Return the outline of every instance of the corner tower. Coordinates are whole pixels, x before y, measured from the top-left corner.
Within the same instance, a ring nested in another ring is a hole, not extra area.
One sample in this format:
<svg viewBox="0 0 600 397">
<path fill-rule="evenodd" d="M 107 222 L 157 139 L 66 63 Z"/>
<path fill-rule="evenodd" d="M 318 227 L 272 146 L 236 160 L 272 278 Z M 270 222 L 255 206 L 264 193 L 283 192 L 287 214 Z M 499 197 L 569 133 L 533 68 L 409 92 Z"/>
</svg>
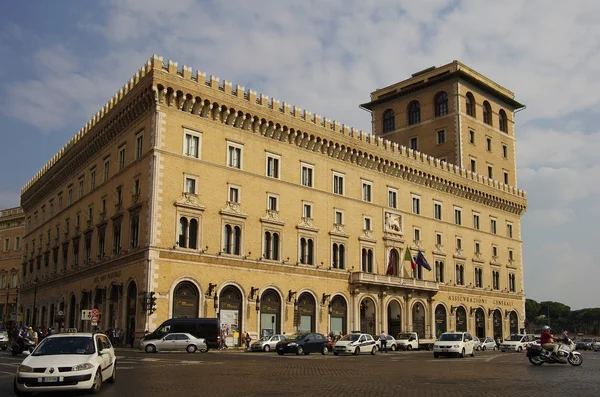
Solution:
<svg viewBox="0 0 600 397">
<path fill-rule="evenodd" d="M 513 93 L 458 61 L 439 67 L 432 67 L 413 74 L 411 78 L 372 92 L 370 102 L 359 105 L 372 113 L 372 130 L 374 135 L 427 154 L 511 186 L 517 186 L 514 113 L 525 106 L 515 100 Z"/>
</svg>

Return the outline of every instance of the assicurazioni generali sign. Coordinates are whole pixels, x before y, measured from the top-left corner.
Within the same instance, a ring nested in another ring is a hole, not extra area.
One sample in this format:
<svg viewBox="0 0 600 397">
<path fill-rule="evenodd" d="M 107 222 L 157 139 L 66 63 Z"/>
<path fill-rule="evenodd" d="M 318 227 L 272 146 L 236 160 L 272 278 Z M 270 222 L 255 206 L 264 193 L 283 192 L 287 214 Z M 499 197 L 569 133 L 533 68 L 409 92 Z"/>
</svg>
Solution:
<svg viewBox="0 0 600 397">
<path fill-rule="evenodd" d="M 515 302 L 511 300 L 493 299 L 488 299 L 480 297 L 476 297 L 456 295 L 448 295 L 448 301 L 452 302 L 467 303 L 488 305 L 514 307 Z M 520 299 L 517 303 L 521 303 Z"/>
</svg>

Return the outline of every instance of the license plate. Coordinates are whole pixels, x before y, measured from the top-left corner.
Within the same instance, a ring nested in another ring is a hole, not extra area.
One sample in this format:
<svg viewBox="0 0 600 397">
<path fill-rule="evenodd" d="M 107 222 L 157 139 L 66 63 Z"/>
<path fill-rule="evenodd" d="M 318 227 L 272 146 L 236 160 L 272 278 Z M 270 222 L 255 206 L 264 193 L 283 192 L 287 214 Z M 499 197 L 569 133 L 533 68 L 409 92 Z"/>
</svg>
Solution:
<svg viewBox="0 0 600 397">
<path fill-rule="evenodd" d="M 442 352 L 448 352 L 448 349 L 441 349 Z"/>
<path fill-rule="evenodd" d="M 59 378 L 57 377 L 43 377 L 45 378 L 41 378 L 42 383 L 55 383 L 59 381 Z"/>
</svg>

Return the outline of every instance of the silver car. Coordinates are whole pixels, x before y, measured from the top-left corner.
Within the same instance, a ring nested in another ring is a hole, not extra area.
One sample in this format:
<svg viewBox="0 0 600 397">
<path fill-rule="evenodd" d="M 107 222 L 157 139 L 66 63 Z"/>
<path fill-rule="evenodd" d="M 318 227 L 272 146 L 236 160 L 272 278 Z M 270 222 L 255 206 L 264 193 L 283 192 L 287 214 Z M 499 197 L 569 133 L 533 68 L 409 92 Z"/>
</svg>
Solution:
<svg viewBox="0 0 600 397">
<path fill-rule="evenodd" d="M 197 350 L 203 353 L 208 351 L 206 340 L 203 338 L 197 338 L 190 334 L 186 333 L 171 333 L 160 339 L 143 340 L 140 344 L 140 348 L 149 353 L 155 353 L 159 351 L 186 351 L 189 353 L 193 353 Z"/>
<path fill-rule="evenodd" d="M 275 349 L 276 344 L 280 341 L 282 341 L 286 339 L 285 335 L 276 334 L 274 335 L 261 337 L 259 340 L 251 344 L 250 349 L 252 351 L 261 351 L 268 352 Z"/>
<path fill-rule="evenodd" d="M 498 350 L 497 345 L 493 338 L 487 337 L 489 338 L 480 338 L 480 349 L 484 351 L 487 350 Z"/>
</svg>

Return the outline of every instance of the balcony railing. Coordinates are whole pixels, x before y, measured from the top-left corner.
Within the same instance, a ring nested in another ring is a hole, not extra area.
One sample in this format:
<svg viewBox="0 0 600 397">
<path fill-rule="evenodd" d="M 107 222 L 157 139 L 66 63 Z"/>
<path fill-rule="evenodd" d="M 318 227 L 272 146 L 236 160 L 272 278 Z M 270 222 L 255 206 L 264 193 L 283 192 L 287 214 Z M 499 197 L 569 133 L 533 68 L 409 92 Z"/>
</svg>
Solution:
<svg viewBox="0 0 600 397">
<path fill-rule="evenodd" d="M 435 281 L 421 280 L 414 278 L 408 278 L 367 273 L 359 272 L 353 272 L 351 275 L 351 283 L 355 283 L 373 285 L 380 285 L 394 287 L 404 287 L 424 290 L 433 291 L 439 291 L 439 283 Z"/>
</svg>

